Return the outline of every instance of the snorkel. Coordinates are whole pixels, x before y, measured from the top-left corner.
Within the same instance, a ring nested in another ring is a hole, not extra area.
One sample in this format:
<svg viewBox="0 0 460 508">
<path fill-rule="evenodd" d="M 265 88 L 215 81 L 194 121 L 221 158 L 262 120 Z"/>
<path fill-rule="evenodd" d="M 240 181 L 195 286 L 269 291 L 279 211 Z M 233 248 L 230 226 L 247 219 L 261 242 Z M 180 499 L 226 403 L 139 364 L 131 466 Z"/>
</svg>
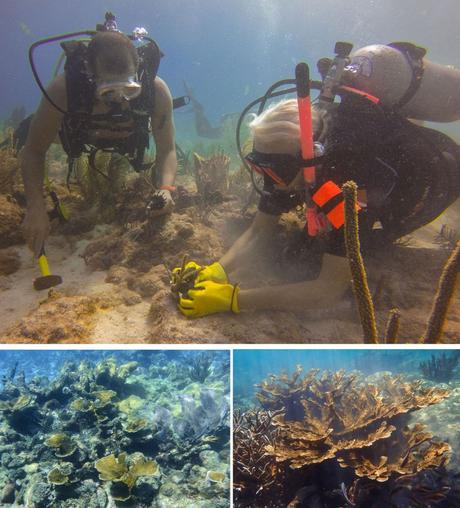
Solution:
<svg viewBox="0 0 460 508">
<path fill-rule="evenodd" d="M 311 106 L 310 89 L 309 68 L 306 63 L 299 63 L 295 69 L 297 98 L 299 117 L 300 137 L 301 155 L 304 160 L 309 160 L 313 159 L 314 155 L 313 127 Z M 311 190 L 316 181 L 316 171 L 315 166 L 305 166 L 303 169 L 303 175 L 306 188 L 306 196 L 305 200 L 306 206 L 306 227 L 310 236 L 315 236 L 326 228 L 326 224 L 317 213 L 316 207 L 311 198 Z"/>
<path fill-rule="evenodd" d="M 308 64 L 304 63 L 297 64 L 295 71 L 295 79 L 280 80 L 271 86 L 264 95 L 251 102 L 242 112 L 238 121 L 236 131 L 236 144 L 244 167 L 249 171 L 254 190 L 261 196 L 271 197 L 274 193 L 263 189 L 255 174 L 262 174 L 276 182 L 276 166 L 282 161 L 279 154 L 265 154 L 264 158 L 253 148 L 249 155 L 242 154 L 241 129 L 244 119 L 251 109 L 258 105 L 257 116 L 261 114 L 269 100 L 288 94 L 296 94 L 298 106 L 301 150 L 295 162 L 302 171 L 305 190 L 306 226 L 309 236 L 315 236 L 331 226 L 337 229 L 344 225 L 344 204 L 341 189 L 333 180 L 325 180 L 325 175 L 319 166 L 323 163 L 325 151 L 321 143 L 314 142 L 311 90 L 320 90 L 317 100 L 319 107 L 326 111 L 335 106 L 336 95 L 342 99 L 348 96 L 361 97 L 373 106 L 380 108 L 379 99 L 365 92 L 342 84 L 343 72 L 349 60 L 348 56 L 353 46 L 345 42 L 337 42 L 335 46 L 336 57 L 332 60 L 323 58 L 318 63 L 318 69 L 322 77 L 322 81 L 310 80 Z"/>
</svg>

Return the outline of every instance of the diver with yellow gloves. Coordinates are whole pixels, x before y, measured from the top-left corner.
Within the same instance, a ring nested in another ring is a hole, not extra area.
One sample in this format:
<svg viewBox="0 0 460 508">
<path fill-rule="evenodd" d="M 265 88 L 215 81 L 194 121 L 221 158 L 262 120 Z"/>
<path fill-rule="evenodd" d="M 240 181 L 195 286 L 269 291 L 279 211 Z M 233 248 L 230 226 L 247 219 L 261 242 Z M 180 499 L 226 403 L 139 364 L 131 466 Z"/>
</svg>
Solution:
<svg viewBox="0 0 460 508">
<path fill-rule="evenodd" d="M 174 127 L 172 113 L 174 105 L 168 86 L 157 74 L 162 54 L 156 42 L 148 36 L 144 28 L 136 28 L 131 36 L 119 32 L 114 14 L 106 13 L 104 25 L 98 25 L 96 31 L 83 31 L 39 40 L 30 47 L 29 56 L 33 74 L 43 94 L 43 98 L 36 113 L 23 124 L 28 133 L 20 157 L 27 204 L 27 211 L 23 226 L 25 237 L 34 254 L 39 257 L 50 228 L 43 192 L 45 172 L 45 156 L 49 147 L 58 135 L 68 156 L 70 176 L 77 166 L 77 160 L 83 153 L 87 153 L 91 170 L 100 172 L 94 163 L 97 152 L 102 151 L 119 154 L 138 172 L 150 169 L 152 164 L 144 165 L 144 154 L 149 145 L 149 133 L 153 134 L 156 146 L 155 166 L 152 178 L 156 191 L 155 210 L 149 210 L 150 216 L 170 213 L 175 205 L 172 196 L 177 168 Z M 43 86 L 34 64 L 34 52 L 39 46 L 60 42 L 64 56 L 58 63 L 57 69 L 65 61 L 63 74 L 55 73 L 55 77 L 47 89 Z"/>
<path fill-rule="evenodd" d="M 416 125 L 411 119 L 442 122 L 460 120 L 460 69 L 436 64 L 426 59 L 424 49 L 409 43 L 367 46 L 350 55 L 352 47 L 349 43 L 336 43 L 334 59 L 321 59 L 318 65 L 322 78 L 321 82 L 310 81 L 307 64 L 298 64 L 295 79 L 280 81 L 269 88 L 264 96 L 251 102 L 241 115 L 237 136 L 240 154 L 251 175 L 254 186 L 260 197 L 257 213 L 251 225 L 220 260 L 203 267 L 193 261 L 173 271 L 173 281 L 180 279 L 182 270 L 195 270 L 194 286 L 182 292 L 177 306 L 186 317 L 199 317 L 214 313 L 264 309 L 296 311 L 326 307 L 339 301 L 349 287 L 350 274 L 344 246 L 344 204 L 341 187 L 347 180 L 354 180 L 358 186 L 360 237 L 362 249 L 384 248 L 397 239 L 431 222 L 460 196 L 460 147 L 449 137 L 435 130 Z M 305 216 L 304 241 L 312 258 L 320 251 L 321 265 L 316 279 L 253 289 L 242 289 L 230 280 L 228 274 L 240 267 L 249 254 L 274 241 L 276 227 L 281 214 L 301 207 Z M 260 110 L 250 125 L 253 137 L 253 149 L 248 155 L 242 156 L 239 129 L 246 114 L 257 104 Z M 268 100 L 288 93 L 297 93 L 297 99 L 284 100 L 266 108 Z M 310 88 L 321 90 L 318 99 L 311 105 Z M 295 87 L 276 90 L 291 85 Z"/>
</svg>

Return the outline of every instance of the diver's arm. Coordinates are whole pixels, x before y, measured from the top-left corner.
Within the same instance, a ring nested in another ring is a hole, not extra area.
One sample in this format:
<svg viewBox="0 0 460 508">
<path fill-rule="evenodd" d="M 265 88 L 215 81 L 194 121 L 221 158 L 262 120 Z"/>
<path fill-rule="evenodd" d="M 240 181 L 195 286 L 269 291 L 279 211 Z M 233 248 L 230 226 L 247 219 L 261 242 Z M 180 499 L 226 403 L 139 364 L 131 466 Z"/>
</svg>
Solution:
<svg viewBox="0 0 460 508">
<path fill-rule="evenodd" d="M 164 81 L 157 76 L 155 79 L 155 111 L 151 117 L 152 132 L 155 140 L 156 148 L 156 155 L 155 166 L 157 178 L 156 182 L 160 188 L 163 186 L 173 186 L 175 180 L 177 169 L 177 158 L 175 144 L 175 132 L 172 111 L 172 97 L 168 87 Z"/>
<path fill-rule="evenodd" d="M 323 308 L 338 302 L 349 286 L 351 277 L 347 258 L 325 254 L 323 260 L 320 276 L 315 280 L 298 283 L 244 290 L 240 290 L 238 297 L 238 303 L 241 311 L 250 310 L 266 310 L 301 311 Z"/>
<path fill-rule="evenodd" d="M 27 210 L 23 225 L 24 233 L 28 244 L 35 255 L 39 254 L 41 248 L 49 233 L 49 224 L 43 192 L 43 186 L 45 171 L 45 159 L 48 148 L 55 139 L 60 127 L 63 116 L 44 96 L 31 122 L 25 145 L 20 154 L 20 162 L 27 203 Z M 65 110 L 67 106 L 66 101 L 65 81 L 63 76 L 58 76 L 47 89 L 48 94 L 58 106 Z"/>
<path fill-rule="evenodd" d="M 279 215 L 271 215 L 258 211 L 251 225 L 239 238 L 219 261 L 223 268 L 228 273 L 240 266 L 242 262 L 250 253 L 254 251 L 256 247 L 260 247 L 264 241 L 270 240 L 273 230 L 279 219 Z"/>
</svg>

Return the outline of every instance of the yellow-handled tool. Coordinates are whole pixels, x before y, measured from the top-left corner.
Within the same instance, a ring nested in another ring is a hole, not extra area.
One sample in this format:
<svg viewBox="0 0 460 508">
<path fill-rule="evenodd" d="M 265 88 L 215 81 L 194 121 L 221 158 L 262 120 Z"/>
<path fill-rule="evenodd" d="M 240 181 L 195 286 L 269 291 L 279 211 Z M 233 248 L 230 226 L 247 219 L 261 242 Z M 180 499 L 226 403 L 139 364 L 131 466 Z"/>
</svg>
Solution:
<svg viewBox="0 0 460 508">
<path fill-rule="evenodd" d="M 62 277 L 58 275 L 51 275 L 48 262 L 46 255 L 44 245 L 41 250 L 38 258 L 38 262 L 41 274 L 41 276 L 35 279 L 33 283 L 34 290 L 44 290 L 58 285 L 62 283 Z"/>
</svg>

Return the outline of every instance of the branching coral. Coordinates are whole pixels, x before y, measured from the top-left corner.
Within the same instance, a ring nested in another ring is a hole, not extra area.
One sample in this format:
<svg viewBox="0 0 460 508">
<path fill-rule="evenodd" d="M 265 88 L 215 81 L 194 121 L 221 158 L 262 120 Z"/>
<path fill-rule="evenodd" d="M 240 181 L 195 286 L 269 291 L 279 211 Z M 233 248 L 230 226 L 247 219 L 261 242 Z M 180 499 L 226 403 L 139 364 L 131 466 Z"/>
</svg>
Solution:
<svg viewBox="0 0 460 508">
<path fill-rule="evenodd" d="M 318 370 L 312 370 L 303 375 L 301 367 L 297 368 L 291 377 L 286 372 L 278 376 L 272 375 L 260 384 L 257 398 L 265 410 L 276 411 L 261 418 L 258 414 L 239 415 L 235 422 L 235 439 L 234 450 L 238 452 L 238 461 L 235 465 L 235 480 L 240 492 L 257 491 L 254 485 L 263 490 L 279 480 L 284 485 L 283 474 L 291 478 L 295 471 L 312 471 L 320 465 L 335 464 L 352 472 L 353 476 L 383 483 L 402 476 L 415 475 L 428 469 L 441 467 L 447 462 L 450 448 L 447 443 L 435 441 L 430 433 L 425 431 L 423 425 L 417 423 L 412 428 L 406 427 L 409 413 L 423 407 L 440 402 L 450 394 L 448 390 L 423 387 L 420 381 L 408 382 L 401 377 L 382 376 L 376 384 L 367 383 L 355 373 L 347 374 L 343 371 L 318 375 Z"/>
<path fill-rule="evenodd" d="M 274 446 L 279 432 L 272 422 L 275 413 L 267 411 L 250 411 L 243 413 L 235 410 L 233 420 L 233 431 L 234 447 L 233 451 L 234 485 L 236 498 L 264 494 L 275 488 L 279 490 L 282 486 L 282 475 L 283 467 L 275 461 L 273 456 L 266 453 L 266 446 Z"/>
</svg>

